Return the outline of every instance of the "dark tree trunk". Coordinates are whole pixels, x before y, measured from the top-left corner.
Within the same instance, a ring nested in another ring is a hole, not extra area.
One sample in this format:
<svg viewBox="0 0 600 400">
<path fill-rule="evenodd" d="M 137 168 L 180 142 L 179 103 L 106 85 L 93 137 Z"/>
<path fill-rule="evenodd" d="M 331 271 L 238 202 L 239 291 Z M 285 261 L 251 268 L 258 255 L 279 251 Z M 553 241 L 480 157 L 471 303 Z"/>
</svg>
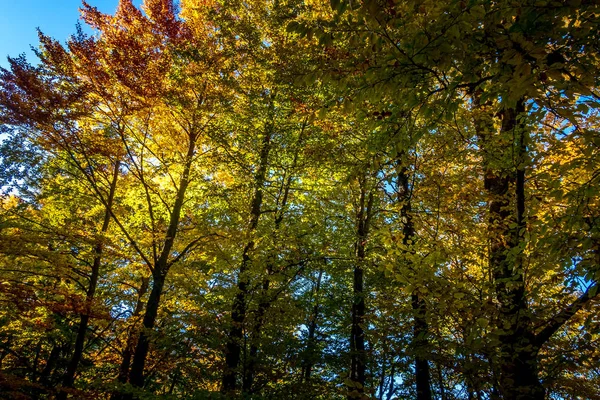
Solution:
<svg viewBox="0 0 600 400">
<path fill-rule="evenodd" d="M 447 399 L 444 385 L 443 372 L 442 368 L 440 364 L 441 363 L 437 363 L 438 383 L 440 391 L 440 400 L 445 400 Z"/>
<path fill-rule="evenodd" d="M 254 240 L 250 240 L 243 249 L 242 260 L 238 277 L 237 292 L 232 306 L 231 323 L 225 353 L 225 364 L 221 384 L 221 392 L 231 396 L 237 388 L 237 370 L 241 361 L 243 334 L 243 327 L 246 318 L 248 289 L 249 281 L 248 272 L 251 262 L 250 254 L 255 245 Z M 264 135 L 261 147 L 259 164 L 254 179 L 254 192 L 252 200 L 248 225 L 248 232 L 251 236 L 256 229 L 260 218 L 263 199 L 263 188 L 268 166 L 268 159 L 271 147 L 271 134 L 270 127 Z M 246 370 L 242 375 L 248 386 Z"/>
<path fill-rule="evenodd" d="M 504 171 L 495 169 L 488 164 L 485 171 L 484 185 L 491 198 L 489 204 L 490 264 L 493 274 L 497 299 L 500 305 L 499 316 L 501 327 L 499 338 L 500 342 L 500 390 L 505 399 L 543 399 L 546 395 L 537 375 L 537 354 L 539 350 L 529 326 L 522 261 L 522 250 L 516 249 L 523 241 L 523 235 L 525 228 L 525 204 L 523 159 L 525 155 L 524 131 L 517 119 L 524 110 L 523 102 L 519 101 L 515 108 L 508 108 L 503 111 L 502 129 L 499 135 L 517 137 L 518 141 L 515 145 L 519 165 L 511 170 L 509 165 Z M 496 151 L 509 151 L 509 149 L 492 149 Z M 512 204 L 516 204 L 516 213 Z"/>
<path fill-rule="evenodd" d="M 366 260 L 366 246 L 368 238 L 373 202 L 373 193 L 371 190 L 367 195 L 367 178 L 363 177 L 359 182 L 360 186 L 360 195 L 356 219 L 357 227 L 357 237 L 355 245 L 355 258 L 356 262 L 353 273 L 353 292 L 352 315 L 350 342 L 350 355 L 351 359 L 350 378 L 352 385 L 348 387 L 348 399 L 353 400 L 362 398 L 366 381 L 366 363 L 365 340 L 364 324 L 366 308 L 365 304 L 364 281 L 364 264 Z"/>
<path fill-rule="evenodd" d="M 102 237 L 95 245 L 95 254 L 92 265 L 90 279 L 85 301 L 86 302 L 84 312 L 80 315 L 80 319 L 73 354 L 67 366 L 65 374 L 63 378 L 63 387 L 69 388 L 73 387 L 76 373 L 83 354 L 85 339 L 89 323 L 91 309 L 100 273 L 101 262 L 103 249 Z M 102 235 L 108 231 L 111 215 L 111 210 L 116 189 L 120 165 L 120 161 L 116 161 L 114 166 L 113 177 L 110 187 L 102 226 L 100 231 Z M 61 390 L 57 396 L 57 400 L 62 400 L 67 398 L 67 393 Z"/>
<path fill-rule="evenodd" d="M 270 285 L 270 281 L 268 277 L 263 280 L 262 294 L 263 298 L 260 302 L 257 310 L 251 337 L 251 342 L 248 362 L 244 373 L 242 388 L 243 393 L 254 393 L 253 388 L 258 352 L 259 344 L 262 328 L 266 314 L 271 305 L 272 300 L 268 298 L 268 293 Z M 268 275 L 272 274 L 271 268 L 269 266 L 267 273 Z"/>
<path fill-rule="evenodd" d="M 464 363 L 463 369 L 464 381 L 465 382 L 468 400 L 474 400 L 479 399 L 480 395 L 478 371 L 477 367 L 474 364 L 474 358 L 469 355 Z M 465 343 L 465 341 L 462 342 Z M 493 376 L 492 379 L 493 382 Z"/>
<path fill-rule="evenodd" d="M 320 307 L 319 300 L 319 294 L 322 280 L 323 270 L 321 269 L 318 276 L 314 291 L 314 302 L 313 311 L 308 326 L 307 344 L 306 355 L 304 359 L 302 371 L 302 378 L 303 382 L 309 382 L 311 377 L 312 369 L 315 362 L 316 354 L 316 332 L 318 324 L 319 311 Z"/>
<path fill-rule="evenodd" d="M 366 375 L 365 334 L 363 330 L 365 313 L 364 286 L 364 272 L 362 266 L 357 265 L 354 269 L 353 276 L 353 297 L 351 335 L 350 345 L 351 361 L 350 379 L 354 385 L 350 389 L 349 399 L 360 399 L 364 390 Z"/>
<path fill-rule="evenodd" d="M 173 374 L 173 375 L 171 383 L 167 392 L 168 395 L 170 395 L 173 393 L 174 389 L 178 382 L 179 374 L 178 372 L 177 372 Z"/>
<path fill-rule="evenodd" d="M 245 371 L 242 388 L 243 393 L 255 393 L 253 387 L 261 334 L 262 328 L 264 324 L 266 314 L 272 303 L 276 300 L 276 296 L 269 296 L 270 280 L 273 273 L 274 260 L 270 257 L 266 266 L 266 275 L 263 280 L 261 297 L 252 329 L 251 336 L 251 342 L 249 358 Z M 273 236 L 276 239 L 287 208 L 287 204 L 293 176 L 290 172 L 288 176 L 284 175 L 277 200 L 277 209 L 274 223 Z M 296 167 L 298 159 L 298 151 L 294 155 L 291 168 L 292 170 Z M 299 145 L 303 140 L 303 135 L 305 124 L 298 140 Z"/>
<path fill-rule="evenodd" d="M 153 266 L 152 273 L 153 280 L 152 287 L 146 308 L 141 329 L 133 356 L 129 378 L 130 383 L 134 386 L 140 388 L 144 386 L 144 372 L 145 364 L 150 345 L 150 337 L 155 325 L 165 280 L 170 267 L 169 259 L 176 237 L 187 188 L 190 182 L 190 176 L 191 166 L 193 161 L 197 136 L 194 134 L 190 134 L 185 163 L 174 203 L 169 220 L 169 225 L 165 234 L 164 244 L 159 257 Z"/>
<path fill-rule="evenodd" d="M 126 343 L 123 351 L 123 355 L 118 374 L 117 381 L 122 384 L 128 383 L 131 360 L 132 359 L 136 344 L 136 336 L 139 336 L 139 333 L 135 325 L 134 325 L 128 335 Z M 144 304 L 143 299 L 149 287 L 149 278 L 143 276 L 141 286 L 139 290 L 135 308 L 131 317 L 133 320 L 137 319 L 143 310 Z M 119 400 L 123 399 L 123 394 L 119 392 L 116 392 L 111 395 L 111 400 Z"/>
<path fill-rule="evenodd" d="M 428 352 L 429 343 L 428 338 L 428 325 L 425 317 L 426 307 L 425 302 L 416 294 L 412 294 L 411 301 L 414 315 L 413 330 L 413 346 L 415 350 L 415 372 L 417 395 L 417 400 L 429 400 L 432 398 L 430 376 L 430 369 L 428 360 L 424 353 Z"/>
<path fill-rule="evenodd" d="M 35 383 L 40 377 L 38 373 L 38 367 L 40 355 L 42 348 L 42 344 L 39 340 L 35 348 L 35 356 L 33 362 L 30 369 L 32 373 L 32 379 Z"/>
<path fill-rule="evenodd" d="M 143 327 L 139 335 L 133 358 L 129 379 L 132 386 L 140 387 L 144 387 L 144 378 L 143 374 L 147 355 L 149 350 L 151 332 L 155 325 L 161 296 L 165 281 L 166 273 L 155 273 L 153 277 L 152 289 L 147 303 L 146 310 L 142 323 Z"/>
<path fill-rule="evenodd" d="M 526 156 L 526 139 L 524 128 L 517 120 L 524 111 L 524 102 L 520 99 L 514 108 L 506 108 L 501 112 L 502 120 L 500 133 L 494 133 L 493 120 L 487 109 L 474 121 L 483 156 L 484 172 L 484 186 L 489 198 L 488 204 L 489 262 L 499 306 L 498 326 L 499 330 L 499 349 L 498 360 L 500 375 L 499 384 L 500 394 L 507 399 L 543 399 L 546 393 L 537 376 L 537 355 L 539 348 L 529 322 L 522 262 L 522 250 L 518 248 L 524 240 L 525 222 L 525 174 L 524 163 Z M 477 93 L 474 97 L 474 105 L 481 107 Z M 505 143 L 511 140 L 513 144 L 507 147 Z M 516 154 L 516 167 L 512 157 Z"/>
<path fill-rule="evenodd" d="M 390 381 L 388 391 L 387 393 L 386 400 L 391 400 L 395 392 L 395 383 L 394 379 L 395 375 L 395 365 L 392 359 L 392 364 L 390 374 Z"/>
<path fill-rule="evenodd" d="M 379 381 L 379 386 L 378 390 L 379 394 L 378 399 L 381 400 L 383 399 L 383 394 L 385 382 L 386 374 L 387 362 L 386 355 L 384 352 L 383 357 L 381 364 L 381 373 Z M 385 343 L 384 341 L 384 345 L 385 347 Z"/>
<path fill-rule="evenodd" d="M 131 360 L 135 346 L 135 337 L 136 331 L 135 328 L 129 333 L 123 353 L 123 358 L 119 370 L 118 381 L 125 384 L 128 380 L 129 371 Z M 142 312 L 144 305 L 143 298 L 148 290 L 149 282 L 149 278 L 142 278 L 142 284 L 139 290 L 135 308 L 131 318 L 137 318 Z"/>
<path fill-rule="evenodd" d="M 45 366 L 40 375 L 40 382 L 45 386 L 50 386 L 50 378 L 60 358 L 60 354 L 63 350 L 63 346 L 55 344 L 52 348 L 47 360 Z"/>
<path fill-rule="evenodd" d="M 426 317 L 427 306 L 424 300 L 416 292 L 411 295 L 411 305 L 413 312 L 413 341 L 412 345 L 415 355 L 415 375 L 417 396 L 417 400 L 429 400 L 432 398 L 431 387 L 431 377 L 429 364 L 427 354 L 429 354 L 429 329 Z M 401 203 L 400 214 L 404 222 L 403 229 L 403 246 L 410 247 L 415 240 L 415 230 L 412 217 L 412 212 L 410 178 L 407 167 L 401 164 L 399 159 L 397 169 L 397 201 Z M 409 262 L 409 268 L 414 275 L 413 267 Z"/>
<path fill-rule="evenodd" d="M 240 275 L 238 279 L 238 292 L 235 297 L 232 309 L 231 321 L 232 325 L 229 331 L 229 338 L 226 346 L 225 363 L 225 367 L 222 379 L 222 386 L 221 391 L 224 393 L 230 393 L 236 390 L 237 384 L 237 369 L 240 363 L 241 357 L 241 350 L 243 335 L 243 324 L 245 320 L 247 288 L 248 284 L 244 275 L 246 274 L 246 268 L 242 267 L 240 270 Z M 255 243 L 249 242 L 244 251 L 246 252 L 249 245 Z"/>
</svg>

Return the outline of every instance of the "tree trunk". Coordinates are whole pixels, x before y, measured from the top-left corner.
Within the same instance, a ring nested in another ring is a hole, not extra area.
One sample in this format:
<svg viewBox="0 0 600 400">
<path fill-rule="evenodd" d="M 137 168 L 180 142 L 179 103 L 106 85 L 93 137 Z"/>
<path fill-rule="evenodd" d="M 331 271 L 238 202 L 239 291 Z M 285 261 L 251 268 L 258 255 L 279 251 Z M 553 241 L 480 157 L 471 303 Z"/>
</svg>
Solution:
<svg viewBox="0 0 600 400">
<path fill-rule="evenodd" d="M 90 279 L 85 301 L 85 307 L 84 312 L 80 315 L 80 319 L 73 354 L 67 366 L 65 374 L 63 378 L 63 387 L 69 388 L 73 387 L 76 373 L 83 354 L 84 344 L 90 317 L 90 309 L 92 305 L 100 272 L 101 261 L 103 249 L 102 237 L 95 245 L 95 254 L 92 265 Z M 103 236 L 108 231 L 113 203 L 119 172 L 120 162 L 116 161 L 114 166 L 113 177 L 110 187 L 102 226 L 100 232 Z M 62 400 L 67 398 L 67 393 L 61 390 L 57 396 L 57 400 Z"/>
<path fill-rule="evenodd" d="M 154 274 L 152 288 L 148 301 L 145 314 L 143 320 L 143 327 L 139 335 L 133 358 L 129 379 L 132 386 L 140 387 L 144 387 L 144 378 L 143 374 L 147 355 L 149 350 L 151 332 L 155 324 L 163 288 L 165 282 L 166 272 Z"/>
<path fill-rule="evenodd" d="M 478 370 L 474 364 L 474 358 L 469 355 L 466 357 L 466 361 L 464 361 L 462 373 L 464 377 L 464 383 L 466 388 L 468 400 L 478 400 L 480 396 Z M 463 331 L 463 343 L 465 343 L 465 339 L 464 337 L 465 333 Z M 493 377 L 493 371 L 492 374 Z"/>
<path fill-rule="evenodd" d="M 232 322 L 229 332 L 225 353 L 225 365 L 221 385 L 221 392 L 228 395 L 233 394 L 237 387 L 237 370 L 241 360 L 243 333 L 243 327 L 246 317 L 249 279 L 247 275 L 251 263 L 250 252 L 254 249 L 255 241 L 251 238 L 244 248 L 238 277 L 237 292 L 233 302 L 231 318 Z M 263 199 L 263 188 L 266 177 L 269 155 L 271 147 L 271 133 L 269 127 L 264 135 L 261 147 L 259 164 L 254 179 L 254 189 L 248 225 L 248 233 L 251 237 L 256 229 L 260 218 Z M 244 371 L 243 376 L 248 386 L 246 370 Z"/>
<path fill-rule="evenodd" d="M 440 390 L 440 400 L 445 400 L 447 399 L 444 386 L 443 372 L 440 363 L 436 363 L 437 367 L 438 379 L 438 383 Z"/>
<path fill-rule="evenodd" d="M 489 264 L 499 305 L 498 328 L 499 351 L 498 360 L 500 373 L 499 386 L 501 395 L 507 399 L 543 399 L 546 393 L 537 376 L 537 354 L 539 349 L 529 323 L 522 262 L 522 246 L 525 227 L 525 180 L 524 163 L 526 155 L 526 140 L 522 125 L 518 122 L 518 118 L 524 111 L 524 102 L 520 99 L 513 108 L 507 107 L 501 112 L 502 120 L 500 133 L 494 133 L 493 120 L 489 110 L 482 109 L 477 93 L 474 97 L 474 105 L 482 110 L 482 114 L 475 118 L 475 127 L 481 146 L 484 169 L 484 186 L 489 198 L 488 205 Z M 517 166 L 514 165 L 513 154 L 517 154 Z M 513 142 L 507 147 L 506 142 L 510 143 L 509 137 Z"/>
<path fill-rule="evenodd" d="M 415 373 L 417 400 L 429 400 L 432 398 L 430 369 L 427 354 L 429 354 L 429 329 L 426 317 L 427 306 L 425 302 L 416 291 L 411 296 L 411 305 L 413 312 L 413 341 L 412 345 L 415 355 Z M 411 211 L 412 207 L 411 198 L 410 178 L 408 174 L 408 168 L 401 164 L 401 158 L 399 158 L 397 168 L 397 201 L 401 203 L 400 215 L 404 221 L 403 230 L 403 246 L 410 247 L 415 239 L 415 231 Z M 409 268 L 414 276 L 413 266 L 409 263 Z"/>
<path fill-rule="evenodd" d="M 243 380 L 243 385 L 242 389 L 243 393 L 254 393 L 253 386 L 261 333 L 264 322 L 265 316 L 272 303 L 276 300 L 276 297 L 269 297 L 270 278 L 273 273 L 274 260 L 270 257 L 267 263 L 266 270 L 266 276 L 263 280 L 262 289 L 262 297 L 257 310 L 255 322 L 252 329 L 251 336 L 251 342 L 249 358 Z M 284 176 L 277 200 L 277 207 L 272 236 L 276 240 L 286 209 L 293 176 L 291 173 Z M 294 155 L 291 167 L 292 170 L 296 167 L 298 159 L 298 151 Z M 302 143 L 304 129 L 306 125 L 306 121 L 298 140 L 298 144 Z"/>
<path fill-rule="evenodd" d="M 383 358 L 381 364 L 381 371 L 379 387 L 378 392 L 379 392 L 378 399 L 381 400 L 383 399 L 383 394 L 385 382 L 386 374 L 387 361 L 386 357 L 386 353 L 383 353 Z M 385 347 L 385 341 L 383 344 L 384 344 Z"/>
<path fill-rule="evenodd" d="M 262 294 L 263 298 L 260 302 L 256 314 L 255 322 L 252 330 L 251 343 L 248 362 L 245 371 L 242 388 L 243 393 L 254 393 L 253 388 L 254 379 L 258 353 L 259 341 L 265 316 L 273 301 L 267 297 L 270 285 L 270 281 L 268 277 L 263 281 Z M 267 275 L 272 274 L 271 268 L 268 268 Z"/>
<path fill-rule="evenodd" d="M 228 341 L 226 346 L 225 363 L 225 368 L 223 374 L 221 392 L 229 394 L 235 391 L 237 386 L 237 369 L 240 363 L 241 357 L 241 344 L 243 337 L 243 324 L 245 320 L 246 308 L 246 297 L 248 293 L 248 284 L 246 275 L 247 271 L 247 263 L 249 260 L 247 253 L 254 245 L 253 240 L 246 245 L 238 279 L 237 293 L 232 308 L 232 325 L 230 329 Z"/>
<path fill-rule="evenodd" d="M 50 378 L 55 367 L 60 357 L 60 354 L 63 350 L 63 346 L 58 345 L 54 344 L 46 362 L 45 366 L 40 375 L 39 381 L 45 386 L 50 386 Z"/>
<path fill-rule="evenodd" d="M 490 255 L 490 266 L 493 272 L 496 294 L 500 307 L 500 384 L 501 394 L 508 399 L 543 399 L 546 395 L 537 376 L 537 354 L 539 350 L 529 326 L 522 261 L 522 249 L 518 248 L 524 240 L 525 219 L 524 169 L 522 165 L 525 155 L 524 132 L 517 119 L 524 110 L 523 102 L 519 101 L 515 108 L 508 108 L 503 111 L 503 120 L 500 135 L 510 135 L 519 138 L 516 147 L 519 165 L 515 169 L 502 171 L 495 170 L 488 165 L 485 172 L 484 184 L 491 198 L 489 205 Z M 516 202 L 516 216 L 512 209 Z M 498 151 L 509 151 L 509 149 L 494 149 Z"/>
<path fill-rule="evenodd" d="M 131 361 L 136 344 L 136 336 L 137 330 L 135 325 L 134 325 L 128 335 L 124 350 L 123 351 L 123 357 L 119 369 L 117 380 L 119 383 L 124 384 L 128 382 Z M 142 312 L 144 305 L 143 298 L 148 290 L 149 282 L 149 278 L 143 276 L 142 280 L 142 284 L 139 290 L 135 308 L 131 318 L 135 320 Z M 111 395 L 111 400 L 123 400 L 123 394 L 119 392 L 116 392 Z"/>
<path fill-rule="evenodd" d="M 314 292 L 314 299 L 315 303 L 313 307 L 313 311 L 308 326 L 307 347 L 302 370 L 302 376 L 303 382 L 309 382 L 311 377 L 312 369 L 315 361 L 316 333 L 318 322 L 319 310 L 320 306 L 319 301 L 319 295 L 322 279 L 323 269 L 320 269 Z"/>
<path fill-rule="evenodd" d="M 118 381 L 125 384 L 128 380 L 129 371 L 131 360 L 135 346 L 135 328 L 128 336 L 125 348 L 123 352 L 123 359 L 119 370 Z M 137 318 L 141 313 L 144 306 L 143 297 L 147 292 L 149 284 L 149 278 L 144 277 L 142 280 L 142 284 L 138 292 L 138 297 L 134 311 L 131 318 Z"/>
<path fill-rule="evenodd" d="M 33 363 L 30 368 L 30 369 L 32 373 L 32 382 L 36 382 L 40 377 L 38 373 L 38 368 L 40 355 L 42 348 L 42 343 L 40 339 L 37 344 L 35 348 L 35 356 L 33 362 Z M 27 344 L 31 344 L 30 342 Z"/>
<path fill-rule="evenodd" d="M 388 391 L 387 393 L 386 400 L 391 400 L 395 392 L 395 379 L 394 381 L 395 373 L 395 365 L 392 359 L 392 364 L 390 374 L 390 381 Z"/>
<path fill-rule="evenodd" d="M 364 322 L 365 312 L 364 287 L 364 271 L 361 265 L 356 265 L 353 274 L 353 294 L 352 319 L 350 345 L 351 361 L 350 380 L 353 382 L 347 399 L 358 399 L 362 398 L 362 393 L 364 393 L 366 364 Z"/>
<path fill-rule="evenodd" d="M 179 222 L 187 188 L 190 182 L 190 171 L 193 160 L 197 135 L 191 134 L 189 138 L 189 142 L 184 166 L 172 211 L 169 220 L 169 225 L 165 234 L 165 241 L 159 257 L 154 266 L 152 272 L 153 279 L 151 292 L 148 301 L 143 321 L 143 326 L 138 339 L 133 357 L 129 378 L 130 383 L 134 386 L 140 388 L 144 386 L 144 371 L 146 358 L 149 350 L 151 333 L 155 325 L 156 320 L 161 297 L 166 277 L 170 267 L 169 259 L 171 252 L 178 230 Z"/>
<path fill-rule="evenodd" d="M 424 353 L 428 352 L 429 343 L 428 338 L 428 325 L 425 317 L 426 307 L 425 302 L 416 294 L 412 294 L 411 298 L 411 302 L 414 315 L 413 330 L 413 346 L 415 350 L 415 372 L 417 395 L 417 400 L 432 400 L 430 370 L 429 363 Z"/>
<path fill-rule="evenodd" d="M 365 341 L 364 322 L 366 309 L 365 304 L 364 281 L 364 264 L 366 260 L 366 245 L 369 232 L 373 201 L 373 193 L 371 190 L 367 196 L 367 177 L 360 178 L 360 195 L 357 216 L 357 237 L 355 245 L 355 256 L 356 262 L 353 273 L 353 293 L 352 316 L 350 342 L 350 354 L 351 358 L 350 379 L 352 383 L 348 388 L 348 399 L 351 400 L 363 398 L 365 384 L 366 382 L 366 362 Z"/>
</svg>

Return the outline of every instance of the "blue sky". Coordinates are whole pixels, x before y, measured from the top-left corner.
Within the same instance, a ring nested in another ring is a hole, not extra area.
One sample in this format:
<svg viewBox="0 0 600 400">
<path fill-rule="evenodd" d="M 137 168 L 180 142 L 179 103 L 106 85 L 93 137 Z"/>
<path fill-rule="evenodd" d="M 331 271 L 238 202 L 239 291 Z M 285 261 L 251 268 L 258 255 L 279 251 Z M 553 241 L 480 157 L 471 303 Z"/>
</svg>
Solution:
<svg viewBox="0 0 600 400">
<path fill-rule="evenodd" d="M 24 52 L 30 61 L 35 63 L 35 59 L 29 49 L 31 45 L 36 46 L 38 42 L 36 28 L 40 28 L 44 33 L 62 42 L 75 32 L 75 27 L 79 19 L 79 9 L 82 0 L 0 0 L 0 66 L 7 67 L 8 63 L 6 59 L 8 55 L 15 57 Z M 102 12 L 113 13 L 118 5 L 118 0 L 87 0 L 90 5 L 98 7 Z"/>
</svg>

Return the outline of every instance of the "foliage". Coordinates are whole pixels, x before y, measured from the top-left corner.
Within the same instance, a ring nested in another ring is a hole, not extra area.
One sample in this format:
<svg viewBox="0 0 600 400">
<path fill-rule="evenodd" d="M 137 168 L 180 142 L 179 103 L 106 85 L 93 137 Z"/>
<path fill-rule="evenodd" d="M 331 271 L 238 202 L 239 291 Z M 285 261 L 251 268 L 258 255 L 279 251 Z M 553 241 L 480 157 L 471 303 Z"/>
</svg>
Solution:
<svg viewBox="0 0 600 400">
<path fill-rule="evenodd" d="M 112 16 L 83 2 L 81 19 L 95 31 L 87 36 L 80 27 L 65 45 L 39 32 L 38 64 L 32 65 L 23 57 L 9 58 L 10 69 L 0 69 L 0 390 L 10 398 L 366 399 L 598 398 L 599 319 L 596 311 L 600 268 L 598 34 L 600 9 L 592 1 L 390 1 L 145 0 L 140 8 L 122 0 Z"/>
</svg>

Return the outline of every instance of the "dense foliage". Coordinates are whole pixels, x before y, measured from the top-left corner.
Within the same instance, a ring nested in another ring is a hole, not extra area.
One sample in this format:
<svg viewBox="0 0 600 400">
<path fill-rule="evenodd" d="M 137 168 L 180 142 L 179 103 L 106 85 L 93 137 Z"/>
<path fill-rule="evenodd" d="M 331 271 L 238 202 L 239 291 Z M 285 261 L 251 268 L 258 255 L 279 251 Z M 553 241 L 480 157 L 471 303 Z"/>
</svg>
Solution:
<svg viewBox="0 0 600 400">
<path fill-rule="evenodd" d="M 346 399 L 600 399 L 600 317 L 597 312 L 600 271 L 600 7 L 595 1 L 365 0 L 145 0 L 139 9 L 129 0 L 121 0 L 113 16 L 83 2 L 82 19 L 95 32 L 88 36 L 81 27 L 65 44 L 39 33 L 38 63 L 9 57 L 10 69 L 0 69 L 0 391 L 4 398 L 150 399 L 155 398 Z"/>
</svg>

